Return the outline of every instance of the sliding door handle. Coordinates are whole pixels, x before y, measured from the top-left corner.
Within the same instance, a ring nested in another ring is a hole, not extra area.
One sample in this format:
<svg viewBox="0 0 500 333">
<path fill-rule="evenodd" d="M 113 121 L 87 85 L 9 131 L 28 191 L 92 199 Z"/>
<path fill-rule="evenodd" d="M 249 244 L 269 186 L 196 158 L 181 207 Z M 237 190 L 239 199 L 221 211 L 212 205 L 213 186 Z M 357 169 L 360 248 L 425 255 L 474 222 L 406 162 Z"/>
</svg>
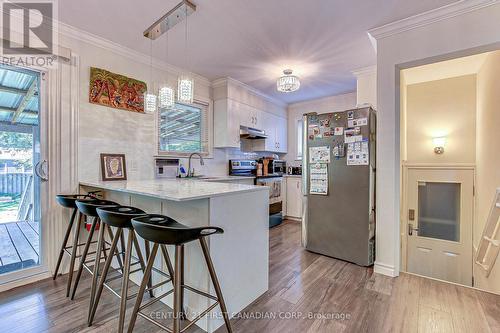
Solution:
<svg viewBox="0 0 500 333">
<path fill-rule="evenodd" d="M 48 181 L 48 177 L 47 173 L 44 169 L 44 165 L 47 165 L 47 161 L 45 160 L 37 162 L 34 168 L 35 175 L 41 179 L 43 181 Z"/>
</svg>

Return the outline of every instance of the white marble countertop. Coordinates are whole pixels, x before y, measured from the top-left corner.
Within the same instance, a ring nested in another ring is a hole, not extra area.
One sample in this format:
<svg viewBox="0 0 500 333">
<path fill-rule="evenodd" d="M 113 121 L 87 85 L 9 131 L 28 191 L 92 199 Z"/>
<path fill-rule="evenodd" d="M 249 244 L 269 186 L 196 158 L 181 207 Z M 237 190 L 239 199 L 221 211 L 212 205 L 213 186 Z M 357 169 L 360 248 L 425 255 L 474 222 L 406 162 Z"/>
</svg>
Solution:
<svg viewBox="0 0 500 333">
<path fill-rule="evenodd" d="M 227 182 L 217 182 L 214 176 L 207 180 L 199 179 L 161 179 L 126 181 L 80 181 L 80 186 L 87 186 L 107 190 L 146 196 L 162 199 L 176 201 L 185 201 L 215 197 L 247 192 L 258 191 L 269 191 L 268 187 L 238 184 Z"/>
<path fill-rule="evenodd" d="M 301 175 L 293 175 L 288 174 L 284 175 L 284 177 L 296 178 L 300 178 L 303 176 Z"/>
</svg>

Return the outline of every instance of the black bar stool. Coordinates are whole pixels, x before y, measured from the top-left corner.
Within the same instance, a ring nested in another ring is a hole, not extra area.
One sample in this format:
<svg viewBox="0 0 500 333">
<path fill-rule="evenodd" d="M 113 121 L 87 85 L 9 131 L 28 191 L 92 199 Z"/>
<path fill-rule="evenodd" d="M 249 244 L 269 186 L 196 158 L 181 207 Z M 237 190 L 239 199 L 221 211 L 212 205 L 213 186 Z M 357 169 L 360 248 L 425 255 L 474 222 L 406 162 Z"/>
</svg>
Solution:
<svg viewBox="0 0 500 333">
<path fill-rule="evenodd" d="M 80 262 L 75 281 L 71 295 L 71 299 L 74 299 L 81 275 L 84 267 L 92 276 L 93 272 L 87 264 L 93 261 L 87 261 L 87 256 L 93 253 L 89 253 L 90 245 L 97 242 L 92 240 L 96 227 L 100 221 L 96 211 L 97 208 L 107 206 L 119 206 L 118 204 L 112 201 L 93 198 L 88 199 L 79 199 L 75 202 L 80 213 L 92 219 L 92 223 L 89 231 L 88 238 L 85 244 L 85 246 L 80 258 Z M 118 251 L 116 251 L 117 258 L 121 267 L 123 267 Z M 110 238 L 114 238 L 111 229 L 108 229 Z M 95 253 L 101 250 L 102 246 L 98 244 Z M 109 257 L 113 257 L 114 256 L 113 252 L 110 252 Z"/>
<path fill-rule="evenodd" d="M 102 292 L 103 287 L 107 287 L 111 292 L 121 300 L 120 307 L 118 332 L 123 332 L 126 310 L 126 301 L 133 298 L 138 294 L 128 295 L 129 275 L 141 271 L 144 273 L 146 267 L 138 241 L 131 223 L 132 218 L 139 217 L 147 214 L 138 208 L 125 206 L 108 207 L 97 208 L 97 213 L 101 221 L 103 222 L 99 233 L 98 244 L 102 244 L 105 233 L 105 229 L 115 227 L 117 231 L 112 241 L 110 251 L 112 252 L 116 249 L 119 238 L 124 236 L 123 230 L 127 228 L 128 232 L 127 243 L 125 249 L 125 255 L 123 273 L 119 276 L 113 277 L 108 279 L 108 274 L 112 261 L 112 257 L 108 256 L 106 260 L 98 283 L 100 252 L 97 253 L 95 261 L 90 304 L 88 321 L 88 325 L 91 326 L 97 309 Z M 122 281 L 121 291 L 119 295 L 106 283 L 121 277 Z M 169 260 L 167 262 L 170 275 L 161 272 L 168 278 L 168 280 L 156 285 L 155 288 L 168 283 L 173 275 L 173 269 Z M 131 263 L 133 247 L 135 249 L 137 256 L 135 263 Z M 148 290 L 151 296 L 153 291 L 151 283 L 151 279 L 148 279 Z M 148 250 L 149 242 L 145 241 L 147 260 L 149 256 Z M 131 267 L 138 264 L 142 267 L 138 269 L 131 271 Z M 97 290 L 94 294 L 97 286 Z"/>
<path fill-rule="evenodd" d="M 64 254 L 67 254 L 70 258 L 69 271 L 67 285 L 66 297 L 68 297 L 70 292 L 75 260 L 78 257 L 77 252 L 77 248 L 85 244 L 78 244 L 82 220 L 82 215 L 79 213 L 76 205 L 76 200 L 81 199 L 90 198 L 91 195 L 85 195 L 71 194 L 69 195 L 60 194 L 56 196 L 56 201 L 62 206 L 66 208 L 72 209 L 71 215 L 60 250 L 53 277 L 53 281 L 56 279 Z M 78 211 L 78 221 L 73 232 L 73 246 L 67 246 L 67 245 L 77 214 Z"/>
<path fill-rule="evenodd" d="M 129 325 L 128 332 L 132 333 L 138 315 L 144 318 L 169 332 L 178 333 L 183 332 L 190 328 L 193 324 L 204 316 L 218 305 L 220 305 L 226 328 L 228 332 L 232 332 L 228 314 L 214 266 L 210 256 L 205 237 L 217 233 L 223 233 L 223 229 L 209 226 L 205 227 L 197 227 L 191 228 L 184 225 L 167 216 L 153 214 L 132 219 L 132 224 L 138 235 L 145 239 L 154 243 L 140 287 Z M 166 245 L 175 245 L 175 263 L 173 284 L 174 288 L 168 292 L 141 306 L 142 300 L 158 249 L 161 244 L 163 249 Z M 195 240 L 199 240 L 208 269 L 215 290 L 216 296 L 211 295 L 205 292 L 184 284 L 183 279 L 183 268 L 184 244 Z M 183 308 L 182 299 L 185 288 L 198 294 L 211 299 L 216 302 L 198 315 L 187 325 L 181 331 L 180 322 L 184 312 Z M 174 301 L 173 308 L 173 330 L 157 322 L 147 315 L 141 312 L 145 307 L 173 292 Z"/>
</svg>

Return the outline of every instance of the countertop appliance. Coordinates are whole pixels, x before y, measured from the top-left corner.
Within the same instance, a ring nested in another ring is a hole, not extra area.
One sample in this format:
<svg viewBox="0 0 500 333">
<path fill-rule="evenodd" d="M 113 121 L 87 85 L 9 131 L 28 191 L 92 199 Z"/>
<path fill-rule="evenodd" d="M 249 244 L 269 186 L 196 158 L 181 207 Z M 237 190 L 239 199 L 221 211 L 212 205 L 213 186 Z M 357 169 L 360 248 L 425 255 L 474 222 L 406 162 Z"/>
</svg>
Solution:
<svg viewBox="0 0 500 333">
<path fill-rule="evenodd" d="M 270 159 L 268 166 L 268 174 L 275 175 L 282 175 L 286 174 L 286 161 L 282 160 L 272 159 Z"/>
<path fill-rule="evenodd" d="M 270 190 L 269 197 L 269 201 L 270 227 L 277 225 L 282 223 L 282 200 L 283 198 L 282 193 L 283 173 L 275 173 L 264 176 L 256 176 L 257 165 L 257 160 L 229 160 L 229 176 L 255 176 L 255 185 L 265 186 L 269 186 Z"/>
<path fill-rule="evenodd" d="M 303 116 L 303 194 L 302 244 L 307 250 L 348 261 L 363 266 L 373 265 L 375 256 L 375 159 L 376 113 L 370 106 L 341 112 L 322 114 L 309 113 Z"/>
<path fill-rule="evenodd" d="M 302 167 L 300 166 L 298 167 L 294 166 L 290 166 L 289 165 L 287 174 L 290 175 L 302 175 Z"/>
<path fill-rule="evenodd" d="M 167 158 L 156 157 L 155 160 L 155 174 L 156 178 L 175 178 L 178 176 L 179 164 L 179 159 L 175 159 Z"/>
</svg>

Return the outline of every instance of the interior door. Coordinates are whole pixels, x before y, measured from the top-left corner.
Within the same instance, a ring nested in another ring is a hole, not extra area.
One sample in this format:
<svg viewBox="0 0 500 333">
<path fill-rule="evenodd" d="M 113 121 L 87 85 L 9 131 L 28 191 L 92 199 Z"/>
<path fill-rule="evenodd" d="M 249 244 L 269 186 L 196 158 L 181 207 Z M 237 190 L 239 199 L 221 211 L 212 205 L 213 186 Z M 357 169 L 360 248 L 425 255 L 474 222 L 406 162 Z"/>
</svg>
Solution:
<svg viewBox="0 0 500 333">
<path fill-rule="evenodd" d="M 407 202 L 408 207 L 407 222 L 407 268 L 408 272 L 470 286 L 472 285 L 472 252 L 473 194 L 473 170 L 457 169 L 408 169 Z"/>
</svg>

